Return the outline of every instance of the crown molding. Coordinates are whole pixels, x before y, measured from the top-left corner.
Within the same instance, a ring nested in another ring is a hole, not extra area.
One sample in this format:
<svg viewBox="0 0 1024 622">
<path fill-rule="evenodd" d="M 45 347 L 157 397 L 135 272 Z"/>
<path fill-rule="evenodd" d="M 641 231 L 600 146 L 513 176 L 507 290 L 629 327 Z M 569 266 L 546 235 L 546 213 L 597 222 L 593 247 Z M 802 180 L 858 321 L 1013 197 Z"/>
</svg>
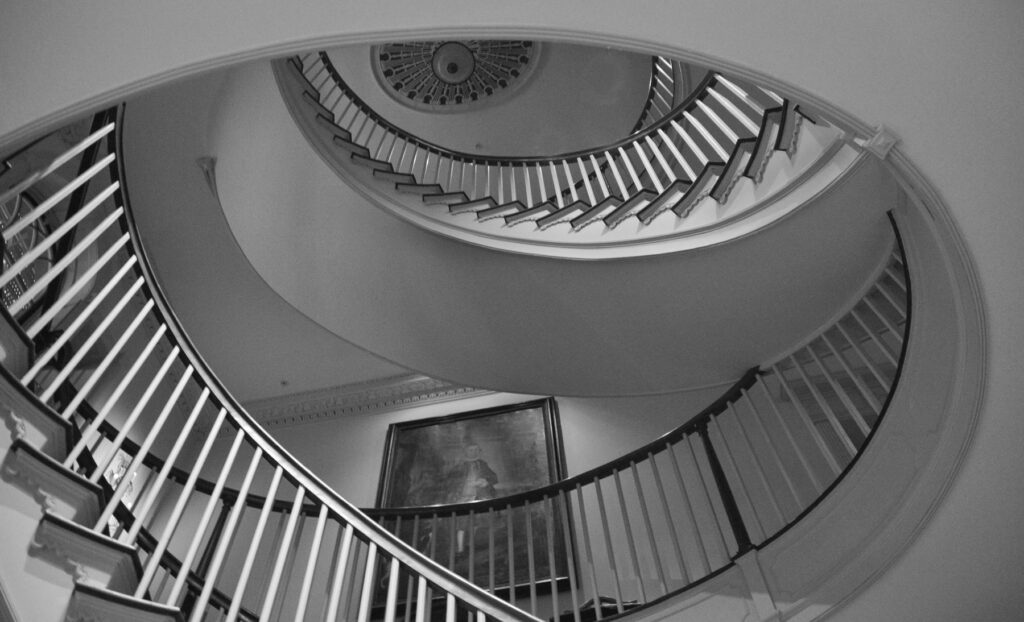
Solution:
<svg viewBox="0 0 1024 622">
<path fill-rule="evenodd" d="M 400 375 L 372 381 L 310 391 L 246 402 L 242 405 L 265 429 L 325 421 L 349 415 L 390 411 L 492 394 L 493 391 L 472 388 L 422 375 Z"/>
</svg>

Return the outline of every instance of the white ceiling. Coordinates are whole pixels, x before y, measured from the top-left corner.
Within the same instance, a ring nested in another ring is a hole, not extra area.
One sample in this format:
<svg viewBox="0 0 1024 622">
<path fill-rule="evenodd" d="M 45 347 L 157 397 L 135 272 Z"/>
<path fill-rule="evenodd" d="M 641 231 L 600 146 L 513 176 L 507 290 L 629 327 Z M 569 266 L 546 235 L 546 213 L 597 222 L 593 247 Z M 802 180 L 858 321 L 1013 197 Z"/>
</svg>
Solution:
<svg viewBox="0 0 1024 622">
<path fill-rule="evenodd" d="M 378 210 L 329 172 L 290 121 L 267 63 L 256 63 L 171 87 L 129 103 L 126 128 L 128 173 L 136 211 L 156 268 L 172 302 L 198 346 L 231 390 L 244 401 L 395 375 L 409 369 L 466 385 L 523 393 L 571 395 L 623 395 L 665 392 L 727 380 L 788 348 L 829 319 L 865 279 L 890 240 L 884 212 L 896 193 L 875 166 L 866 166 L 817 205 L 743 241 L 701 251 L 641 259 L 584 262 L 509 255 L 461 244 L 417 229 Z M 222 214 L 203 182 L 195 158 L 215 155 Z M 402 368 L 366 353 L 358 347 L 398 363 Z"/>
</svg>

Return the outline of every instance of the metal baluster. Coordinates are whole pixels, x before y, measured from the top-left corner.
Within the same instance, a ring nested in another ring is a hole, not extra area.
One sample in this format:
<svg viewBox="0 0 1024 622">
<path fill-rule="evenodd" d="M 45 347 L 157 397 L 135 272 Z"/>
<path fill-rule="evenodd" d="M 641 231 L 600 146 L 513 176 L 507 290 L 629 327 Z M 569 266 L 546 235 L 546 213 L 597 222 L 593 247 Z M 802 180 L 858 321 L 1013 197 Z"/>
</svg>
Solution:
<svg viewBox="0 0 1024 622">
<path fill-rule="evenodd" d="M 766 469 L 752 443 L 739 414 L 733 403 L 729 403 L 726 408 L 736 419 L 741 439 L 749 454 L 753 458 L 759 482 L 764 489 L 771 505 L 781 525 L 786 525 L 786 520 L 776 497 L 774 489 L 767 480 Z M 729 444 L 720 426 L 718 430 L 726 444 L 727 450 L 731 453 L 732 449 L 727 448 Z M 715 425 L 719 426 L 716 418 L 712 418 Z"/>
<path fill-rule="evenodd" d="M 548 194 L 545 185 L 544 170 L 541 164 L 539 162 L 537 165 L 537 175 L 539 183 L 540 189 L 540 195 L 538 201 L 538 203 L 548 202 Z"/>
<path fill-rule="evenodd" d="M 371 540 L 369 544 L 369 549 L 364 571 L 363 583 L 357 616 L 357 622 L 366 622 L 369 618 L 371 600 L 374 584 L 374 575 L 376 568 L 377 544 Z"/>
<path fill-rule="evenodd" d="M 760 131 L 760 127 L 754 120 L 744 113 L 730 101 L 711 87 L 708 91 L 712 97 L 741 123 L 747 131 L 756 136 Z"/>
<path fill-rule="evenodd" d="M 277 553 L 270 580 L 266 588 L 259 619 L 269 619 L 276 602 L 276 598 L 283 571 L 291 548 L 297 522 L 302 513 L 302 505 L 305 494 L 305 488 L 299 484 L 297 488 L 282 541 Z M 299 539 L 295 538 L 295 547 L 299 547 Z"/>
<path fill-rule="evenodd" d="M 128 272 L 135 261 L 134 256 L 110 279 L 106 285 L 86 307 L 51 345 L 45 352 L 38 356 L 35 362 L 20 380 L 22 384 L 29 385 L 39 372 L 58 354 L 60 350 L 71 338 Z M 136 287 L 132 288 L 121 297 L 124 304 L 119 304 L 114 307 L 119 311 L 130 301 L 131 297 L 143 285 L 143 281 L 140 277 L 135 283 Z M 104 329 L 112 323 L 117 314 L 113 309 L 106 315 Z M 38 332 L 53 316 L 43 322 L 33 325 L 34 333 L 29 333 L 31 337 L 35 337 Z M 119 350 L 127 340 L 127 336 L 118 340 L 118 345 L 111 347 L 110 351 Z M 136 320 L 133 326 L 137 327 L 145 314 L 141 312 L 136 315 Z M 53 392 L 49 392 L 46 398 L 40 397 L 46 402 L 52 396 Z M 135 328 L 125 329 L 122 335 L 129 333 Z M 95 336 L 99 334 L 98 328 L 92 332 Z M 112 359 L 114 355 L 108 352 L 107 357 Z M 62 415 L 66 420 L 71 414 Z M 82 351 L 84 347 L 79 347 L 78 352 Z M 54 391 L 60 387 L 56 384 Z M 152 305 L 146 307 L 147 312 Z"/>
<path fill-rule="evenodd" d="M 46 235 L 42 241 L 29 248 L 0 275 L 0 287 L 4 286 L 38 259 L 42 254 L 70 232 L 118 189 L 120 185 L 115 181 L 92 199 L 83 208 Z M 115 220 L 123 211 L 117 210 L 112 214 L 108 215 L 106 220 Z M 102 232 L 105 228 L 101 222 L 94 231 Z"/>
<path fill-rule="evenodd" d="M 126 306 L 143 285 L 144 281 L 140 276 L 133 284 L 82 344 L 77 349 L 74 354 L 48 386 L 40 395 L 40 400 L 45 403 L 50 401 L 55 393 L 70 375 L 93 346 Z M 47 351 L 47 359 L 42 359 L 33 366 L 22 379 L 23 383 L 30 382 L 49 360 L 59 352 L 58 343 L 54 343 L 54 347 Z M 66 340 L 58 339 L 61 347 Z M 146 305 L 146 312 L 153 305 Z M 138 317 L 145 316 L 141 312 Z"/>
<path fill-rule="evenodd" d="M 706 424 L 698 428 L 698 434 L 702 442 L 706 457 L 725 513 L 737 545 L 737 557 L 750 550 L 753 546 L 730 486 L 710 437 L 708 428 Z"/>
<path fill-rule="evenodd" d="M 534 545 L 532 521 L 533 515 L 531 505 L 528 503 L 523 506 L 526 517 L 526 536 L 527 544 L 529 585 L 531 609 L 530 610 L 534 616 L 537 612 L 537 603 L 536 580 L 534 556 Z"/>
<path fill-rule="evenodd" d="M 579 198 L 576 187 L 576 184 L 571 174 L 568 163 L 568 160 L 563 160 L 562 163 L 563 171 L 567 180 L 567 185 L 572 198 L 572 203 L 578 202 Z"/>
<path fill-rule="evenodd" d="M 590 154 L 589 157 L 594 174 L 598 182 L 602 194 L 601 201 L 611 196 L 603 173 L 594 154 Z"/>
<path fill-rule="evenodd" d="M 624 610 L 621 586 L 608 522 L 607 513 L 603 497 L 603 494 L 599 478 L 596 475 L 593 480 L 597 496 L 598 506 L 610 570 L 614 580 L 615 594 L 617 613 L 621 614 Z M 595 593 L 595 602 L 599 601 L 599 597 Z"/>
<path fill-rule="evenodd" d="M 739 137 L 718 114 L 703 101 L 698 99 L 696 102 L 697 107 L 701 109 L 705 114 L 719 129 L 722 133 L 726 135 L 727 139 L 733 143 L 739 140 Z"/>
<path fill-rule="evenodd" d="M 580 523 L 582 532 L 586 562 L 589 569 L 589 575 L 592 599 L 594 601 L 597 620 L 602 620 L 602 609 L 600 601 L 600 592 L 598 586 L 596 572 L 596 566 L 589 531 L 589 526 L 583 497 L 581 484 L 577 483 L 575 487 L 577 505 L 580 511 Z"/>
<path fill-rule="evenodd" d="M 826 380 L 833 391 L 841 401 L 862 434 L 866 437 L 870 429 L 860 412 L 855 405 L 852 398 L 837 380 L 822 360 L 814 350 L 812 341 L 806 348 L 814 362 L 821 371 Z"/>
<path fill-rule="evenodd" d="M 683 111 L 684 117 L 698 132 L 715 152 L 721 161 L 724 162 L 728 160 L 728 152 L 716 141 L 712 135 L 691 113 Z"/>
<path fill-rule="evenodd" d="M 628 513 L 628 508 L 625 502 L 624 494 L 621 483 L 620 473 L 619 469 L 613 469 L 612 473 L 620 509 L 623 520 L 625 537 L 627 544 L 633 571 L 637 581 L 642 602 L 647 602 L 646 592 L 640 569 L 637 551 L 634 537 L 632 531 Z"/>
<path fill-rule="evenodd" d="M 224 531 L 219 540 L 218 547 L 208 574 L 204 577 L 205 581 L 201 592 L 189 622 L 198 622 L 201 618 L 214 588 L 220 570 L 232 541 L 235 528 L 240 517 L 246 506 L 245 500 L 263 453 L 262 448 L 257 447 L 254 453 L 228 520 Z"/>
<path fill-rule="evenodd" d="M 389 578 L 386 598 L 384 620 L 389 622 L 395 619 L 396 606 L 398 585 L 400 569 L 399 561 L 396 557 L 392 557 L 389 570 Z M 302 618 L 298 617 L 301 613 L 301 609 L 296 612 L 296 620 L 301 620 Z"/>
<path fill-rule="evenodd" d="M 872 329 L 871 331 L 855 307 L 848 316 L 853 318 L 854 320 L 864 332 L 867 337 L 876 344 L 882 353 L 894 366 L 898 364 L 896 354 L 890 350 L 888 346 Z M 882 386 L 888 386 L 888 381 L 882 383 Z"/>
<path fill-rule="evenodd" d="M 299 501 L 299 514 L 293 537 L 290 539 L 295 545 L 288 547 L 285 551 L 285 567 L 281 576 L 281 585 L 277 592 L 286 595 L 290 593 L 290 584 L 294 575 L 294 568 L 298 558 L 298 551 L 301 545 L 302 537 L 306 522 L 301 511 L 302 504 Z M 281 618 L 285 601 L 282 597 L 272 604 L 271 617 L 277 619 Z"/>
<path fill-rule="evenodd" d="M 666 174 L 668 183 L 670 183 L 678 178 L 678 177 L 669 165 L 661 151 L 649 135 L 645 137 L 645 141 L 650 148 L 652 152 Z"/>
<path fill-rule="evenodd" d="M 334 567 L 335 571 L 329 594 L 328 605 L 325 620 L 330 621 L 336 620 L 340 601 L 341 590 L 346 574 L 347 563 L 349 558 L 353 532 L 353 528 L 351 524 L 347 524 L 343 530 L 341 548 L 335 559 Z"/>
<path fill-rule="evenodd" d="M 467 578 L 470 583 L 474 583 L 475 542 L 475 529 L 474 512 L 470 509 L 467 519 L 467 530 L 466 537 L 468 540 L 468 565 Z"/>
<path fill-rule="evenodd" d="M 22 218 L 6 227 L 2 232 L 3 242 L 9 242 L 13 239 L 23 230 L 35 222 L 88 181 L 102 171 L 107 170 L 116 158 L 116 154 L 111 153 L 72 180 L 55 193 L 48 197 Z M 0 203 L 5 202 L 17 193 L 12 194 L 8 191 Z"/>
<path fill-rule="evenodd" d="M 747 390 L 743 389 L 741 392 L 741 398 L 745 400 L 752 417 L 761 435 L 765 440 L 771 449 L 775 464 L 781 475 L 795 503 L 799 507 L 803 506 L 801 500 L 794 483 L 782 461 L 780 452 L 774 440 L 770 435 L 765 427 L 759 410 L 754 403 Z M 792 438 L 787 428 L 785 433 Z M 794 442 L 794 450 L 799 451 Z M 739 424 L 742 426 L 742 419 Z"/>
<path fill-rule="evenodd" d="M 625 150 L 619 146 L 618 151 L 623 162 L 624 163 L 632 181 L 635 192 L 640 192 L 642 189 L 642 185 L 630 159 Z M 623 189 L 623 198 L 628 199 L 630 195 Z"/>
<path fill-rule="evenodd" d="M 495 546 L 494 523 L 494 507 L 488 508 L 488 590 L 493 595 L 495 591 Z"/>
<path fill-rule="evenodd" d="M 667 585 L 651 522 L 649 512 L 635 461 L 630 460 L 630 466 L 636 488 L 643 521 L 648 538 L 648 542 L 650 547 L 660 587 L 663 595 L 668 592 Z"/>
<path fill-rule="evenodd" d="M 252 536 L 249 542 L 249 548 L 241 570 L 226 618 L 229 622 L 233 622 L 237 618 L 245 591 L 248 586 L 248 581 L 260 544 L 267 522 L 276 499 L 276 494 L 283 472 L 282 467 L 276 466 L 271 481 L 265 495 L 265 499 L 262 507 Z M 245 499 L 240 497 L 235 503 L 244 505 Z"/>
<path fill-rule="evenodd" d="M 190 496 L 209 455 L 227 412 L 221 409 L 196 459 L 196 464 L 183 485 L 162 533 L 160 535 L 135 590 L 134 596 L 141 599 L 160 566 L 160 560 L 168 546 Z M 195 557 L 214 508 L 227 480 L 227 475 L 246 434 L 240 430 L 236 436 L 215 484 L 212 493 L 195 532 L 196 536 L 190 544 L 189 551 L 181 560 L 181 571 L 175 586 L 186 577 Z M 155 493 L 143 505 L 145 511 L 140 512 L 128 533 L 128 542 L 134 543 L 138 538 L 145 515 L 156 499 Z M 166 602 L 171 603 L 176 602 L 180 587 L 174 587 Z"/>
<path fill-rule="evenodd" d="M 842 325 L 840 320 L 835 325 L 841 335 L 862 360 L 867 368 L 878 383 L 884 389 L 888 387 L 888 383 L 881 371 L 876 365 L 872 358 L 868 356 L 858 343 L 856 342 Z"/>
<path fill-rule="evenodd" d="M 662 138 L 665 144 L 669 149 L 686 174 L 689 181 L 692 181 L 696 179 L 697 175 L 670 138 L 664 129 L 659 128 L 657 131 Z"/>
<path fill-rule="evenodd" d="M 817 386 L 812 383 L 802 366 L 794 355 L 790 355 L 789 359 L 791 363 L 796 370 L 802 381 L 809 389 L 815 402 L 819 405 L 844 448 L 849 452 L 850 456 L 856 455 L 856 447 L 839 421 L 837 416 L 825 398 L 820 392 Z"/>
<path fill-rule="evenodd" d="M 92 483 L 97 483 L 115 457 L 123 442 L 157 389 L 162 382 L 170 367 L 176 360 L 180 350 L 176 345 L 171 351 L 145 391 L 125 421 L 121 426 L 121 430 L 112 442 L 107 456 L 97 462 L 97 468 L 89 479 Z"/>
<path fill-rule="evenodd" d="M 95 418 L 82 434 L 79 441 L 68 455 L 64 463 L 65 467 L 72 468 L 76 460 L 108 415 L 129 384 L 150 355 L 166 329 L 166 325 L 161 325 L 160 329 L 156 331 L 131 367 L 111 394 Z"/>
<path fill-rule="evenodd" d="M 533 184 L 530 177 L 530 170 L 535 171 L 538 169 L 529 167 L 524 164 L 524 181 L 527 201 L 526 202 L 526 207 L 531 209 L 534 205 L 533 192 L 532 188 Z"/>
<path fill-rule="evenodd" d="M 405 621 L 408 622 L 411 618 L 413 602 L 413 596 L 414 586 L 413 577 L 410 573 L 407 577 L 406 599 L 405 616 Z M 416 514 L 413 519 L 412 539 L 410 545 L 418 551 L 420 515 Z"/>
<path fill-rule="evenodd" d="M 513 509 L 510 503 L 506 508 L 507 551 L 507 561 L 509 573 L 509 601 L 512 605 L 516 606 L 516 593 L 514 553 Z"/>
<path fill-rule="evenodd" d="M 648 462 L 651 465 L 656 487 L 662 508 L 679 565 L 681 572 L 684 585 L 689 583 L 689 575 L 685 563 L 681 545 L 670 508 L 668 502 L 663 483 L 657 463 L 655 453 L 652 451 L 648 453 Z M 671 452 L 671 446 L 666 444 L 666 450 Z"/>
<path fill-rule="evenodd" d="M 321 503 L 318 515 L 313 537 L 298 601 L 295 612 L 295 620 L 303 620 L 306 616 L 306 610 L 314 576 L 315 567 L 318 560 L 327 517 L 328 507 Z M 392 615 L 385 619 L 393 620 L 393 610 Z"/>
<path fill-rule="evenodd" d="M 633 144 L 634 150 L 638 155 L 648 176 L 654 184 L 658 194 L 660 194 L 664 191 L 664 187 L 656 172 L 652 166 L 647 155 L 642 148 L 641 143 L 637 142 Z"/>
<path fill-rule="evenodd" d="M 46 325 L 50 323 L 66 306 L 71 300 L 76 298 L 86 286 L 93 282 L 100 270 L 104 268 L 110 261 L 130 240 L 130 235 L 126 233 L 110 246 L 87 271 L 77 278 L 58 299 L 27 328 L 25 332 L 29 337 L 34 339 Z M 136 262 L 137 258 L 133 255 L 126 262 L 113 276 L 108 279 L 106 284 L 86 308 L 76 317 L 75 321 L 83 321 L 99 303 L 95 298 L 105 297 Z M 64 338 L 70 327 L 60 337 Z"/>
<path fill-rule="evenodd" d="M 700 161 L 701 166 L 705 165 L 709 162 L 709 158 L 701 148 L 696 143 L 686 130 L 674 119 L 670 123 L 677 134 L 685 142 L 687 146 L 697 157 Z"/>
<path fill-rule="evenodd" d="M 553 161 L 549 163 L 549 168 L 553 181 L 555 197 L 558 207 L 560 208 L 564 207 L 564 201 L 560 184 L 554 163 Z"/>
<path fill-rule="evenodd" d="M 881 409 L 881 404 L 872 391 L 868 388 L 859 374 L 855 373 L 844 356 L 841 355 L 837 346 L 832 343 L 827 331 L 820 337 L 831 353 L 841 365 L 846 375 L 850 378 L 857 388 L 859 393 L 867 401 L 875 416 Z"/>
<path fill-rule="evenodd" d="M 626 200 L 629 196 L 622 176 L 615 163 L 614 157 L 611 153 L 606 151 L 604 154 L 605 161 L 612 173 L 620 192 L 619 198 Z"/>
<path fill-rule="evenodd" d="M 777 364 L 773 364 L 771 368 L 778 379 L 780 386 L 784 391 L 795 408 L 799 417 L 820 450 L 828 465 L 834 475 L 838 475 L 840 471 L 838 464 L 824 440 L 818 432 L 804 407 L 790 387 Z"/>
<path fill-rule="evenodd" d="M 820 494 L 823 488 L 822 484 L 819 480 L 810 464 L 785 421 L 777 404 L 763 378 L 759 377 L 755 385 L 760 387 L 764 395 L 779 424 L 779 428 L 783 430 L 789 443 L 807 475 L 810 480 L 816 494 Z"/>
<path fill-rule="evenodd" d="M 688 451 L 688 455 L 693 466 L 693 471 L 697 477 L 703 497 L 712 515 L 712 519 L 717 537 L 717 543 L 720 545 L 722 554 L 726 559 L 730 558 L 724 532 L 719 521 L 715 505 L 707 486 L 706 480 L 693 447 L 693 438 L 691 434 L 685 438 Z M 705 561 L 709 564 L 708 568 L 710 573 L 710 560 L 706 557 Z M 700 539 L 703 547 L 703 538 Z M 698 536 L 700 535 L 698 528 Z"/>
<path fill-rule="evenodd" d="M 538 504 L 544 516 L 545 522 L 545 526 L 548 566 L 548 576 L 550 588 L 550 593 L 552 601 L 552 615 L 558 617 L 560 609 L 559 604 L 556 565 L 554 543 L 554 532 L 552 516 L 554 510 L 550 497 L 544 496 Z"/>
<path fill-rule="evenodd" d="M 569 517 L 570 509 L 567 497 L 564 490 L 559 490 L 559 497 L 561 501 L 562 530 L 563 548 L 565 552 L 566 562 L 570 587 L 570 595 L 573 613 L 575 622 L 580 622 L 580 605 L 577 585 L 576 566 L 570 536 L 570 524 Z M 595 608 L 599 607 L 599 603 L 595 601 Z M 553 613 L 558 616 L 557 608 Z M 552 500 L 552 508 L 554 508 L 554 500 Z"/>
<path fill-rule="evenodd" d="M 869 296 L 866 295 L 862 300 L 871 312 L 875 316 L 897 341 L 897 344 L 901 342 L 902 331 L 898 330 L 897 326 L 884 314 L 883 314 L 875 303 Z M 875 287 L 877 290 L 877 285 Z"/>
<path fill-rule="evenodd" d="M 164 425 L 171 411 L 177 402 L 187 382 L 191 379 L 194 369 L 190 364 L 186 369 L 171 395 L 165 402 L 165 405 L 150 429 L 127 469 L 126 473 L 112 494 L 110 500 L 97 521 L 94 530 L 99 531 L 106 524 L 125 493 L 132 480 L 130 475 L 137 472 Z M 103 473 L 98 467 L 96 473 Z M 116 455 L 116 449 L 111 453 Z"/>
<path fill-rule="evenodd" d="M 91 134 L 56 158 L 44 168 L 29 175 L 21 181 L 0 194 L 0 204 L 5 203 L 13 197 L 17 196 L 40 180 L 53 173 L 114 130 L 116 123 L 109 123 Z M 94 167 L 98 170 L 103 167 L 98 165 Z M 108 164 L 111 156 L 107 156 Z M 71 190 L 66 193 L 70 194 Z"/>
</svg>

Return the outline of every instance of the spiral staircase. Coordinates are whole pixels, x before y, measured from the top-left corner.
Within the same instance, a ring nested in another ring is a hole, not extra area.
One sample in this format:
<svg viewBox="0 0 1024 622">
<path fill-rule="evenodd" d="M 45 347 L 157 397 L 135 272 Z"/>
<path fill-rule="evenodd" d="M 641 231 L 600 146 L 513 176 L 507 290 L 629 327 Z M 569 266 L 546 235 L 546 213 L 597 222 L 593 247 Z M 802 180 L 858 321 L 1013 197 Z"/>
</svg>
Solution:
<svg viewBox="0 0 1024 622">
<path fill-rule="evenodd" d="M 4 611 L 40 620 L 139 619 L 541 619 L 812 618 L 833 608 L 818 597 L 872 577 L 907 531 L 898 525 L 926 512 L 955 460 L 956 434 L 971 427 L 947 422 L 948 410 L 970 397 L 970 387 L 948 395 L 934 385 L 963 362 L 960 341 L 923 338 L 949 326 L 948 300 L 957 287 L 931 267 L 944 257 L 944 237 L 931 231 L 918 187 L 909 186 L 894 195 L 889 246 L 860 287 L 830 320 L 775 357 L 760 361 L 703 411 L 683 418 L 674 430 L 615 460 L 537 490 L 487 502 L 442 507 L 363 511 L 355 508 L 290 455 L 228 393 L 191 344 L 154 276 L 133 216 L 121 144 L 123 106 L 93 114 L 81 139 L 61 153 L 59 132 L 9 142 L 3 175 L 4 303 L 3 438 Z M 360 104 L 318 52 L 276 62 L 278 82 L 300 128 L 330 167 L 380 205 L 417 224 L 459 217 L 458 228 L 442 224 L 434 232 L 487 245 L 496 219 L 516 234 L 491 246 L 523 252 L 525 236 L 559 234 L 558 247 L 572 247 L 571 236 L 633 224 L 634 233 L 673 218 L 675 230 L 703 203 L 724 206 L 739 182 L 756 187 L 770 161 L 794 156 L 802 123 L 835 129 L 835 138 L 812 159 L 829 159 L 845 149 L 865 158 L 889 156 L 887 133 L 865 134 L 834 113 L 810 111 L 749 80 L 714 73 L 679 103 L 646 106 L 630 137 L 615 146 L 540 159 L 474 158 L 407 136 Z M 762 208 L 750 202 L 715 211 L 728 217 L 693 229 L 725 229 Z M 831 185 L 855 168 L 849 165 L 820 183 Z M 136 484 L 141 489 L 129 506 L 124 493 Z M 230 441 L 226 453 L 212 451 L 219 438 Z M 796 172 L 792 184 L 805 185 L 810 177 Z M 526 564 L 512 552 L 526 547 Z"/>
</svg>

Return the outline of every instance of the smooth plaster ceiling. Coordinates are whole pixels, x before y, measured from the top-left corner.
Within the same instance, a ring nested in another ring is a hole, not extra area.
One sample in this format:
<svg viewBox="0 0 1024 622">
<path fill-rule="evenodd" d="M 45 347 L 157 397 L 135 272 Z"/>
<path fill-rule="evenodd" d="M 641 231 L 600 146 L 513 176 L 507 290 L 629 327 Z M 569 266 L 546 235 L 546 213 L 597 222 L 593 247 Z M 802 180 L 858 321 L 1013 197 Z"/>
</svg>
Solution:
<svg viewBox="0 0 1024 622">
<path fill-rule="evenodd" d="M 791 347 L 829 319 L 857 290 L 891 239 L 884 211 L 895 206 L 895 188 L 874 164 L 866 164 L 812 206 L 745 240 L 701 251 L 645 258 L 586 262 L 506 254 L 458 243 L 416 228 L 377 209 L 338 178 L 319 159 L 291 122 L 267 63 L 255 63 L 229 72 L 210 124 L 210 148 L 219 156 L 218 184 L 225 215 L 247 258 L 272 288 L 310 318 L 353 343 L 419 372 L 470 386 L 523 393 L 570 395 L 625 395 L 664 392 L 727 380 Z"/>
</svg>

